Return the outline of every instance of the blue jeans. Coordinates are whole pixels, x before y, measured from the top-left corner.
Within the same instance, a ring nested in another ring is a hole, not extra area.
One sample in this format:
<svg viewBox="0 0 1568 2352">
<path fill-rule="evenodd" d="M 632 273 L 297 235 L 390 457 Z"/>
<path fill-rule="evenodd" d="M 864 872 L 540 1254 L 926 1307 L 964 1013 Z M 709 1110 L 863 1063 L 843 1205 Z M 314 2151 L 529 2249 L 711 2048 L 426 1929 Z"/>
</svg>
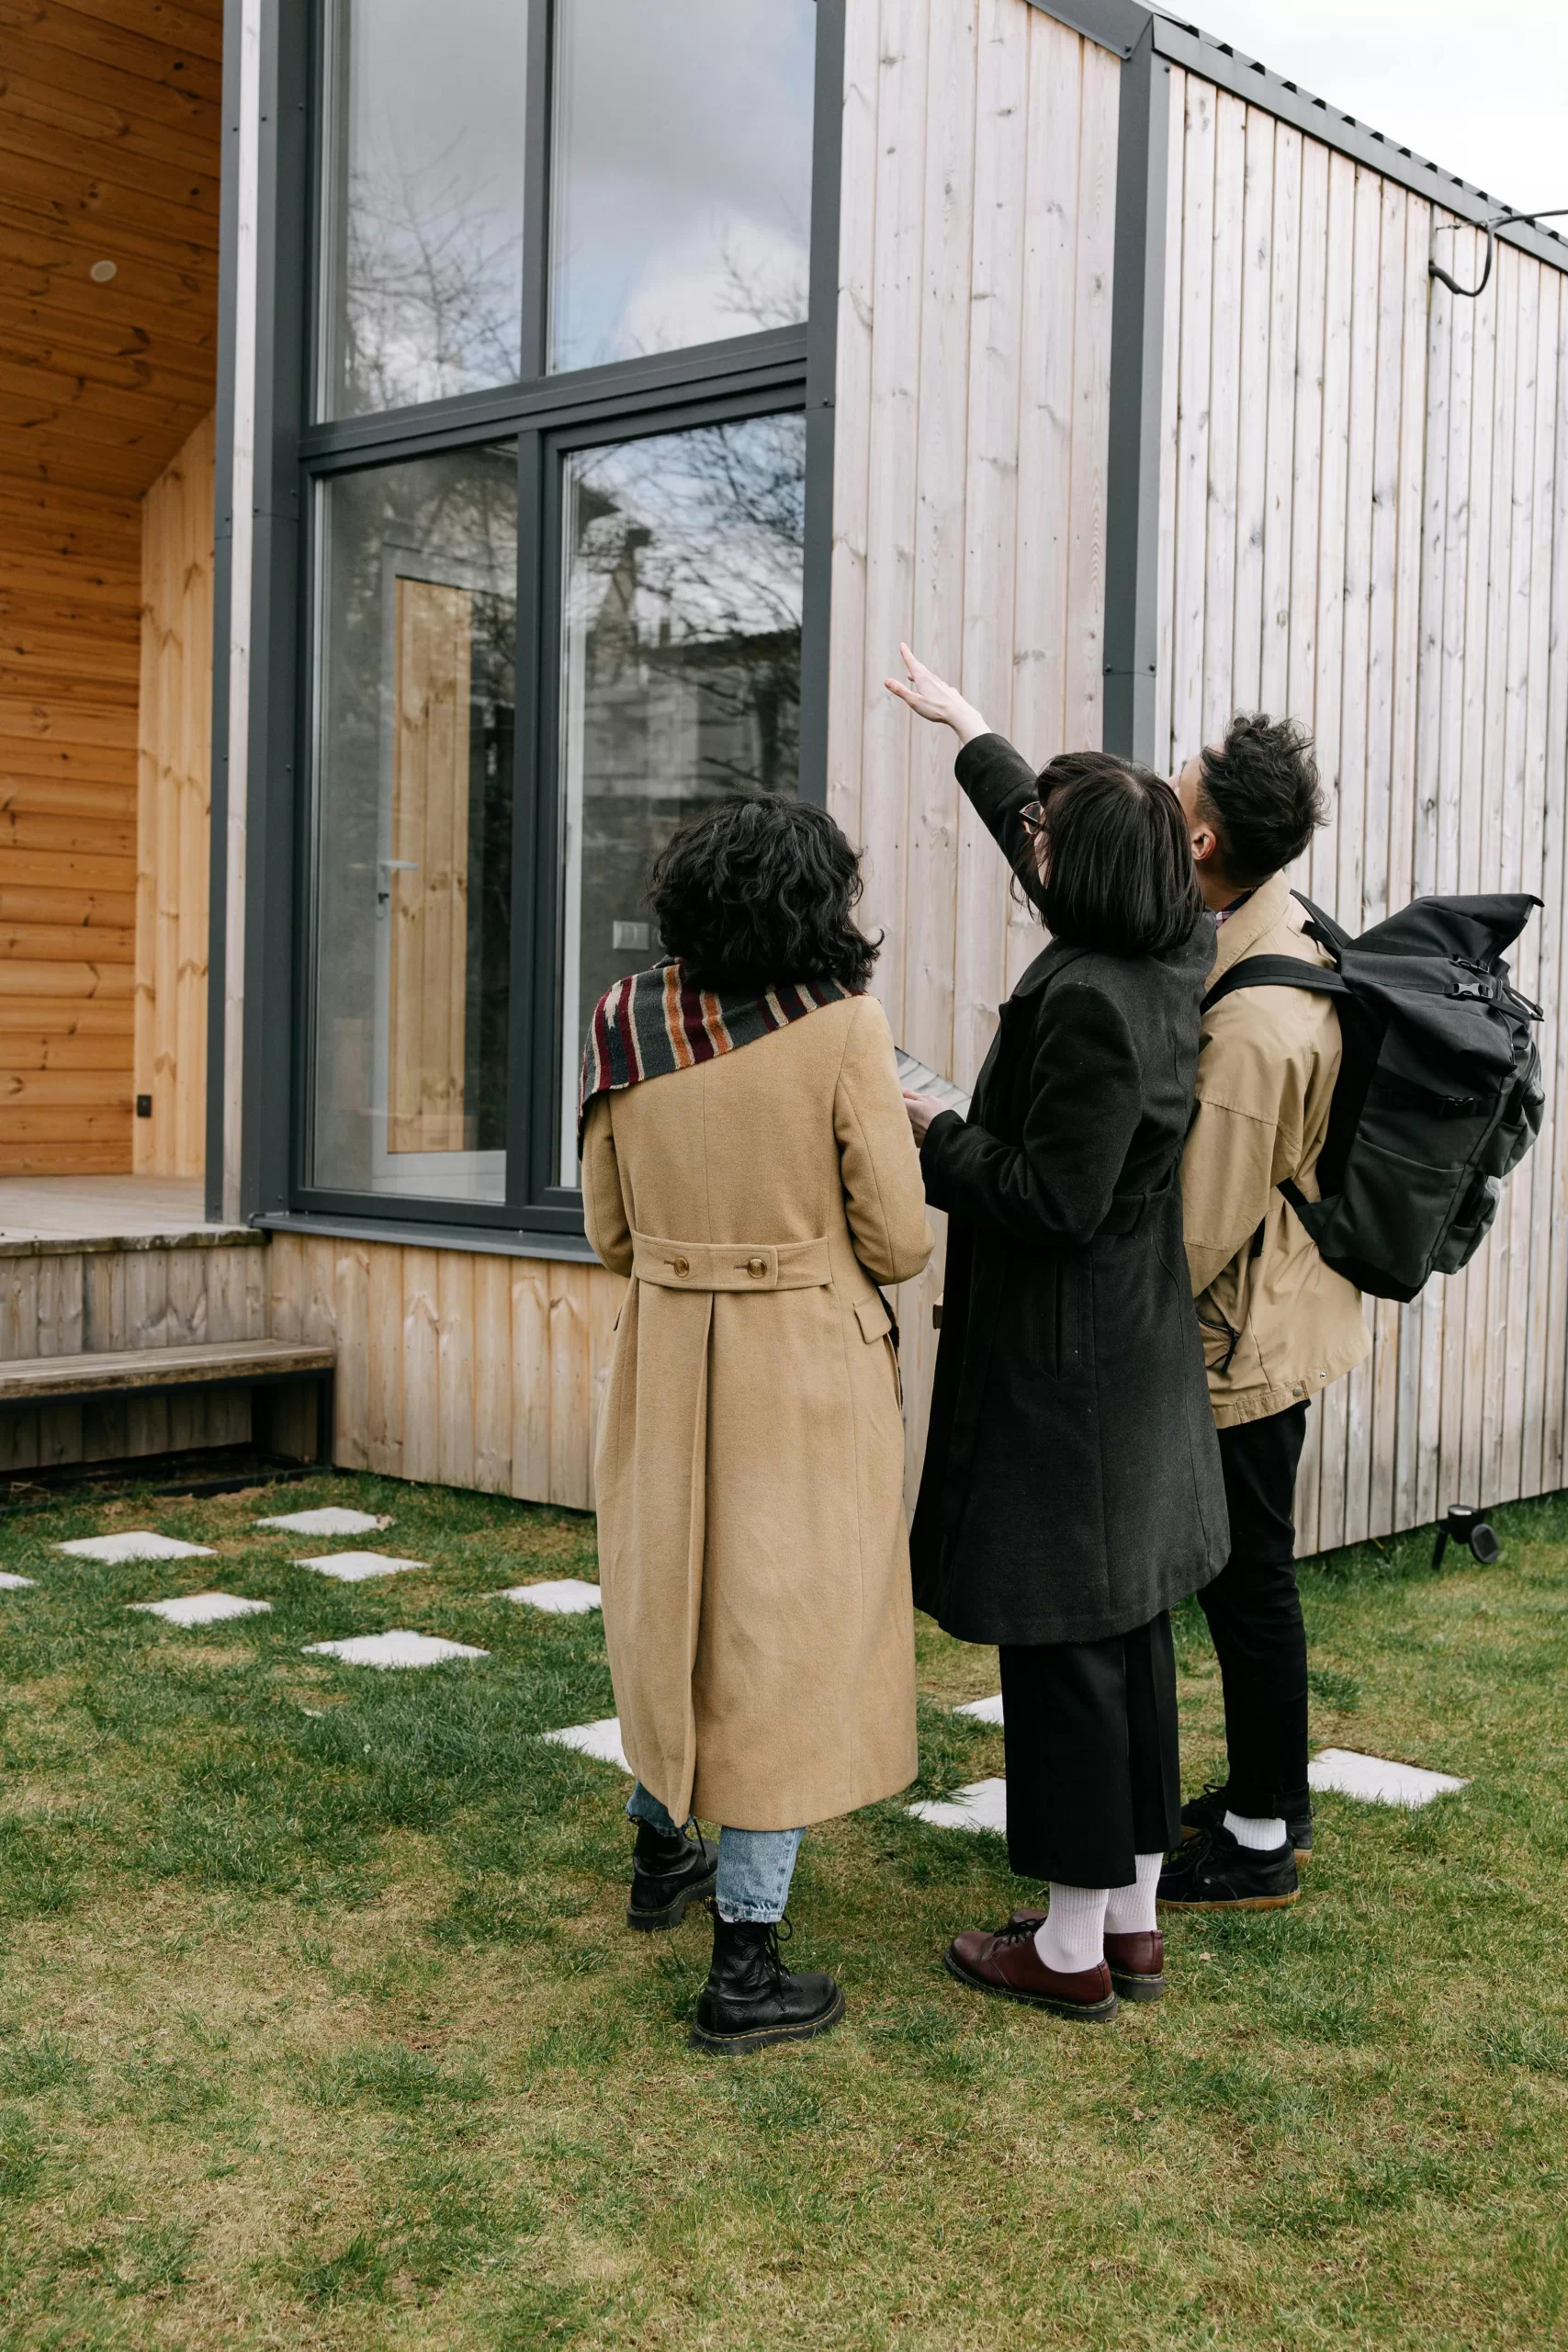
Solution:
<svg viewBox="0 0 1568 2352">
<path fill-rule="evenodd" d="M 729 1922 L 774 1923 L 783 1917 L 803 1829 L 757 1833 L 723 1826 L 720 1834 L 716 1902 L 721 1917 Z M 681 1831 L 663 1804 L 637 1782 L 626 1809 L 629 1819 L 648 1823 L 675 1836 Z"/>
</svg>

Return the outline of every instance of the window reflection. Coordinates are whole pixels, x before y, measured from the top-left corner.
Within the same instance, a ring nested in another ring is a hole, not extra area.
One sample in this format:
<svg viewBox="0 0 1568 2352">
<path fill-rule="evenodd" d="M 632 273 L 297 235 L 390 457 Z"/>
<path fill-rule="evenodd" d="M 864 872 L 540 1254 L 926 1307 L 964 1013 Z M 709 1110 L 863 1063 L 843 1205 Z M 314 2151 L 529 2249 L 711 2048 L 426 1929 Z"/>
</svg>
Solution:
<svg viewBox="0 0 1568 2352">
<path fill-rule="evenodd" d="M 310 1182 L 324 1189 L 495 1202 L 504 1198 L 512 819 L 513 795 L 516 488 L 515 445 L 479 447 L 336 478 L 321 491 L 320 706 L 316 771 L 314 1076 Z"/>
<path fill-rule="evenodd" d="M 517 0 L 336 0 L 329 49 L 330 199 L 322 292 L 325 413 L 341 416 L 387 410 L 513 381 L 520 374 L 526 6 Z"/>
<path fill-rule="evenodd" d="M 660 951 L 644 895 L 649 864 L 680 822 L 728 792 L 794 791 L 798 773 L 805 457 L 805 419 L 792 413 L 755 418 L 576 453 L 565 459 L 561 783 L 564 856 L 560 1182 L 577 1183 L 574 1085 L 583 1026 L 594 1002 L 615 979 L 651 963 Z"/>
<path fill-rule="evenodd" d="M 562 0 L 557 17 L 550 364 L 570 369 L 796 322 L 806 319 L 816 0 Z"/>
</svg>

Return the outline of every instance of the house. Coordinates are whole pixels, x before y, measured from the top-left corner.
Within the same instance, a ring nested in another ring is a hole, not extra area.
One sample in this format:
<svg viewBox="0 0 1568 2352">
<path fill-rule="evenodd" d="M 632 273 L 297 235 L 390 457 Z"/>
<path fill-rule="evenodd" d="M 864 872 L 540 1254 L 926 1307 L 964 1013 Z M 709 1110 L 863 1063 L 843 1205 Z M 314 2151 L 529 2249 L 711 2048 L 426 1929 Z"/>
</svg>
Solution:
<svg viewBox="0 0 1568 2352">
<path fill-rule="evenodd" d="M 1568 714 L 1568 243 L 1192 28 L 1118 0 L 18 0 L 0 84 L 0 228 L 11 262 L 1 408 L 0 1357 L 259 1340 L 335 1351 L 338 1462 L 581 1506 L 618 1286 L 587 1251 L 575 1184 L 572 1091 L 586 1008 L 651 950 L 641 872 L 675 821 L 721 791 L 790 786 L 825 801 L 866 850 L 867 918 L 886 934 L 876 982 L 903 1043 L 967 1080 L 1035 939 L 934 738 L 914 732 L 880 682 L 908 637 L 1035 757 L 1098 741 L 1171 768 L 1245 706 L 1290 710 L 1314 726 L 1337 806 L 1302 880 L 1354 930 L 1422 889 L 1530 888 L 1544 901 L 1518 956 L 1522 987 L 1544 1001 L 1550 1120 L 1472 1267 L 1406 1308 L 1372 1303 L 1373 1356 L 1315 1412 L 1299 1510 L 1309 1549 L 1421 1522 L 1459 1496 L 1491 1502 L 1565 1483 L 1568 1126 L 1558 1124 Z M 240 1383 L 211 1396 L 0 1408 L 0 1468 L 234 1441 L 254 1404 Z M 902 1302 L 912 1456 L 919 1451 L 941 1259 Z"/>
</svg>

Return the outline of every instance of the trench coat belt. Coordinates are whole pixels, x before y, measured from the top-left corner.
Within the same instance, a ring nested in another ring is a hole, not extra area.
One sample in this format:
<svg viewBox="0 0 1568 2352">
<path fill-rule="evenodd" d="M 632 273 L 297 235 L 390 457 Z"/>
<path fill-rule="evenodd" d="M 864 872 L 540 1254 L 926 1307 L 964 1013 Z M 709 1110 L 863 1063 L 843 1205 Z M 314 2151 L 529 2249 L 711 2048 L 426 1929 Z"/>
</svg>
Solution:
<svg viewBox="0 0 1568 2352">
<path fill-rule="evenodd" d="M 832 1280 L 828 1238 L 794 1243 L 693 1242 L 652 1237 L 634 1230 L 633 1280 L 669 1289 L 702 1292 L 755 1292 L 827 1287 Z"/>
</svg>

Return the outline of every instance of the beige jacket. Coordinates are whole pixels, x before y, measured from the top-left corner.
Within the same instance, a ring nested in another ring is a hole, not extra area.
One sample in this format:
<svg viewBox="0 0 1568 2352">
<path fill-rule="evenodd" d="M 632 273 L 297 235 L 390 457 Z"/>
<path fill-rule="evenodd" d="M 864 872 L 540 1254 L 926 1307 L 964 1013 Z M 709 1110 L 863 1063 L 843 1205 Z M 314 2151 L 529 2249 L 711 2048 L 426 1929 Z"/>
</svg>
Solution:
<svg viewBox="0 0 1568 2352">
<path fill-rule="evenodd" d="M 587 1232 L 605 1264 L 632 1277 L 617 1327 L 598 1432 L 596 1467 L 604 1623 L 626 1755 L 641 1781 L 671 1811 L 751 1830 L 791 1829 L 888 1797 L 917 1770 L 912 1601 L 903 1498 L 904 1445 L 897 1363 L 879 1283 L 902 1282 L 922 1271 L 932 1249 L 919 1163 L 905 1113 L 886 1019 L 875 1000 L 859 997 L 828 1006 L 714 1061 L 647 1080 L 592 1103 L 583 1144 Z"/>
<path fill-rule="evenodd" d="M 1368 1355 L 1371 1344 L 1358 1290 L 1326 1266 L 1277 1186 L 1291 1178 L 1310 1200 L 1319 1196 L 1314 1170 L 1323 1146 L 1341 1051 L 1337 1016 L 1330 1000 L 1285 987 L 1237 991 L 1203 1017 L 1194 1117 L 1183 1155 L 1182 1185 L 1186 1249 L 1204 1344 L 1212 1407 L 1220 1428 L 1273 1415 L 1323 1388 Z M 1270 878 L 1219 928 L 1211 985 L 1247 956 L 1284 954 L 1319 964 L 1329 959 L 1303 933 L 1304 914 L 1281 873 Z"/>
</svg>

